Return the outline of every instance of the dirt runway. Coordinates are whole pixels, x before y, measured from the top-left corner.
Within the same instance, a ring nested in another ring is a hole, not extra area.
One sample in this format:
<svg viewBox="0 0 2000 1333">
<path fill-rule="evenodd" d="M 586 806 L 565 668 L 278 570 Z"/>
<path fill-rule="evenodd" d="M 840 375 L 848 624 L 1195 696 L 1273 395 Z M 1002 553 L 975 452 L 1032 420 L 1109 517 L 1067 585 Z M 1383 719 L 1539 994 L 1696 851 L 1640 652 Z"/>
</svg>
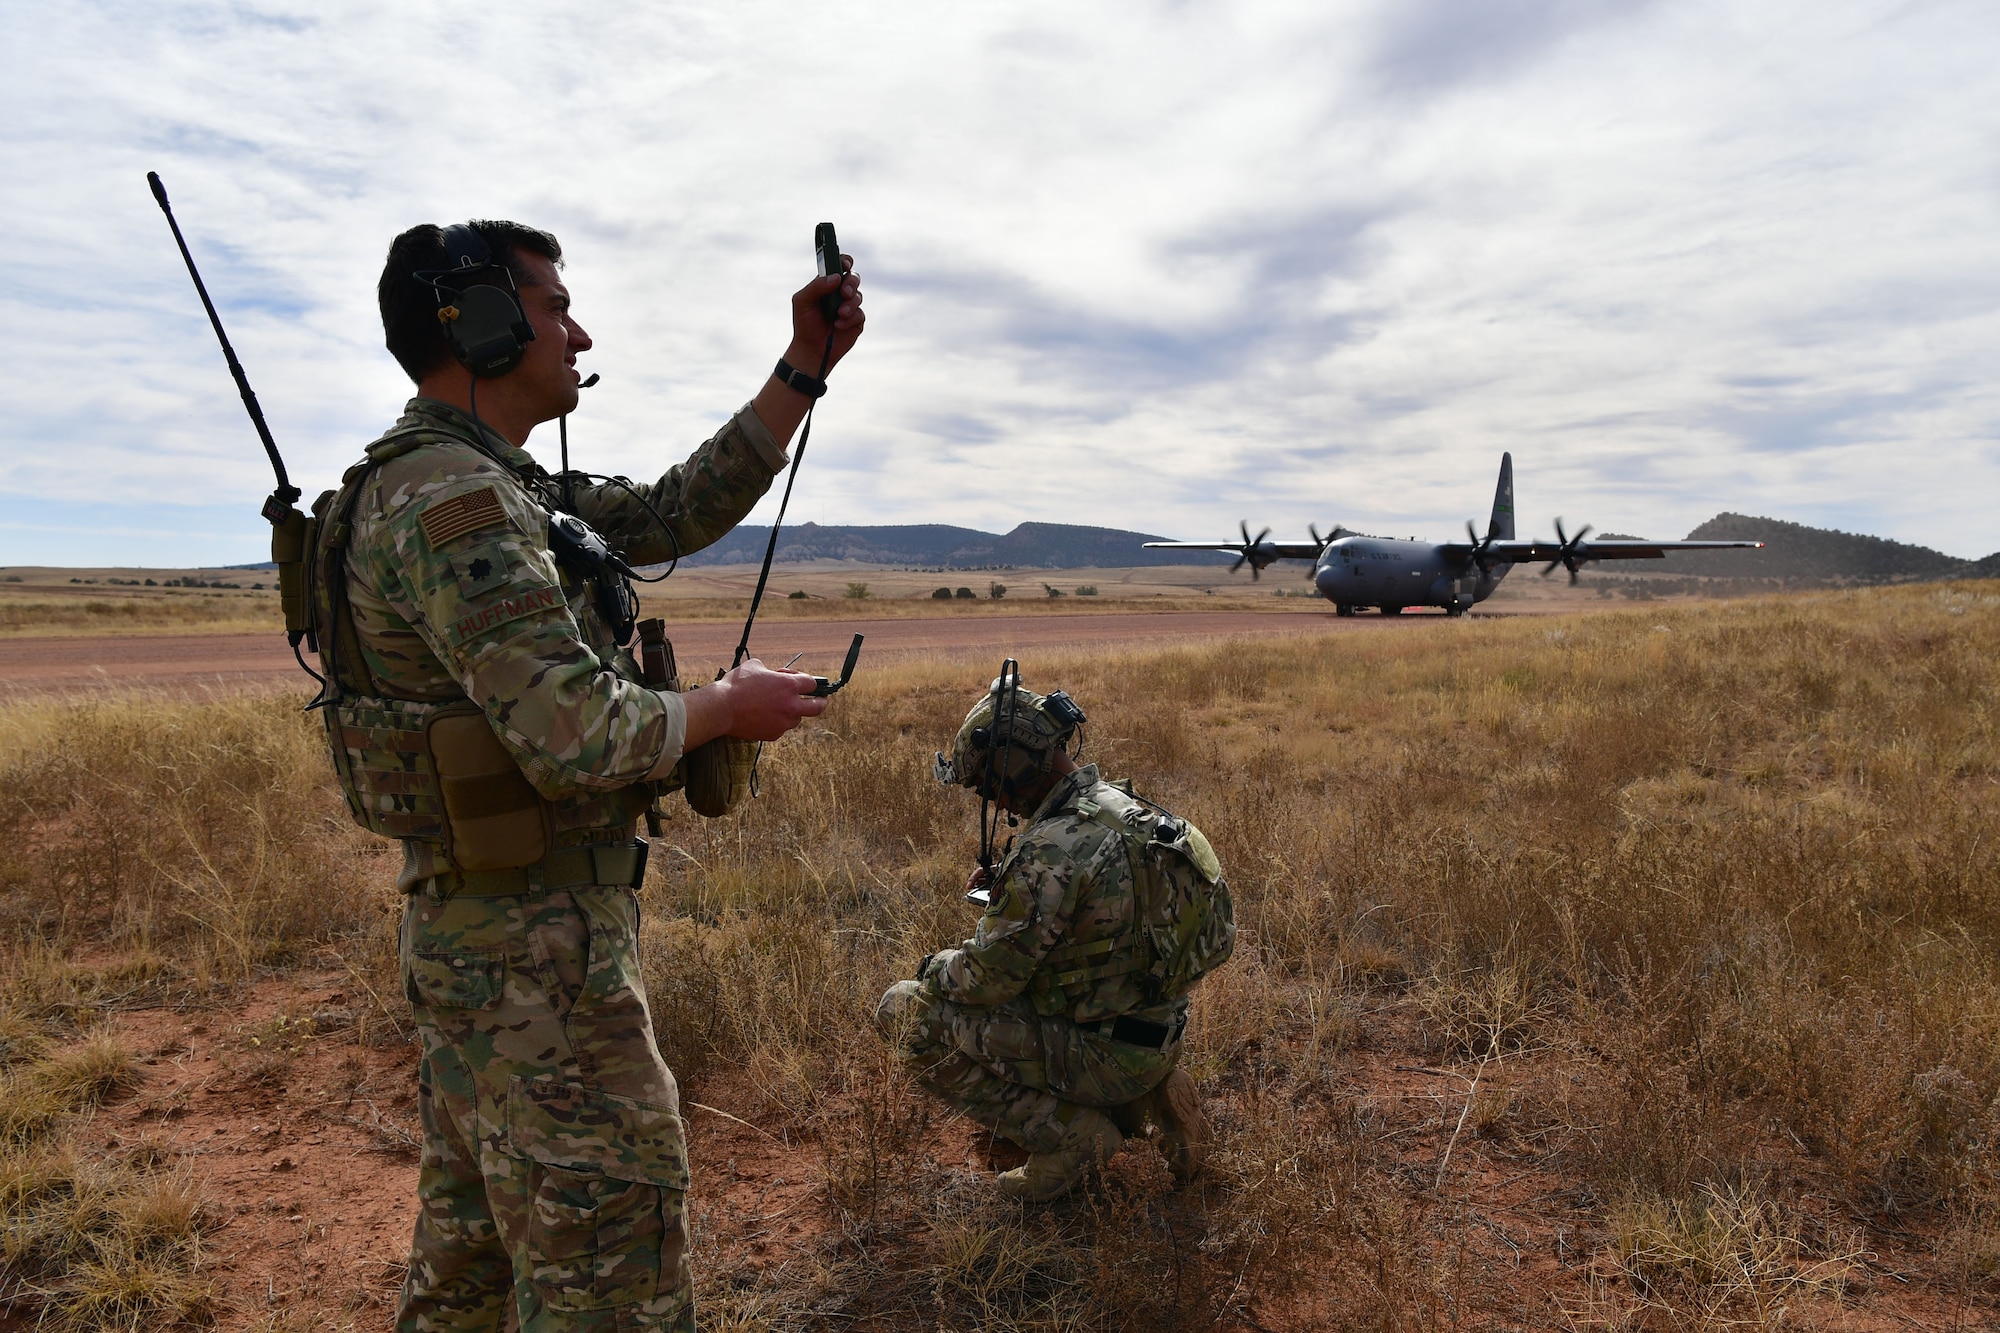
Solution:
<svg viewBox="0 0 2000 1333">
<path fill-rule="evenodd" d="M 853 633 L 866 635 L 862 664 L 933 655 L 978 659 L 1089 647 L 1123 648 L 1239 637 L 1274 638 L 1441 628 L 1442 616 L 1337 618 L 1327 611 L 1248 611 L 863 619 L 848 621 L 775 621 L 759 624 L 752 642 L 753 653 L 775 665 L 801 652 L 798 668 L 828 674 L 836 672 Z M 280 633 L 195 635 L 64 636 L 0 639 L 0 695 L 141 688 L 193 691 L 307 683 Z M 735 623 L 708 621 L 669 625 L 684 678 L 707 676 L 730 660 L 741 626 Z"/>
</svg>

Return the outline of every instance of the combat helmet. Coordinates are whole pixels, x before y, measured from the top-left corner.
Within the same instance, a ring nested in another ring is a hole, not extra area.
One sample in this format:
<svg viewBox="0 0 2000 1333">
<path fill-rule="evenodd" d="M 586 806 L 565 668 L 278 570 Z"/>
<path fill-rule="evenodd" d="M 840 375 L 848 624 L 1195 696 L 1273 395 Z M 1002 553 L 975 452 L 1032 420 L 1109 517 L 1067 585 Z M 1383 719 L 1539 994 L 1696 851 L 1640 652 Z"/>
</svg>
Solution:
<svg viewBox="0 0 2000 1333">
<path fill-rule="evenodd" d="M 1010 658 L 999 675 L 966 716 L 954 738 L 949 756 L 942 753 L 935 755 L 934 772 L 940 782 L 968 787 L 988 801 L 1004 794 L 1010 798 L 1034 791 L 1052 770 L 1054 758 L 1087 719 L 1081 708 L 1062 690 L 1043 695 L 1022 687 L 1018 667 Z"/>
</svg>

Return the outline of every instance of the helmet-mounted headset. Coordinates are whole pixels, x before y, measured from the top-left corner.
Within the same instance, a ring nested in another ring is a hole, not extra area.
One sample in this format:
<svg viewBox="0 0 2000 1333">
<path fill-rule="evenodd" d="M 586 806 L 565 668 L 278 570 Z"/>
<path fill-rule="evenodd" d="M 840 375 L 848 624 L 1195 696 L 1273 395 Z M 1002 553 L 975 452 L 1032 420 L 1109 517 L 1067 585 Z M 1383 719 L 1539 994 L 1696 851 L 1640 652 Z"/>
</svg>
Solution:
<svg viewBox="0 0 2000 1333">
<path fill-rule="evenodd" d="M 998 678 L 964 718 L 955 736 L 950 754 L 938 753 L 934 759 L 934 774 L 941 783 L 969 787 L 985 798 L 1022 796 L 1040 785 L 1053 768 L 1054 758 L 1087 719 L 1082 709 L 1062 690 L 1044 696 L 1019 685 L 1018 667 Z"/>
</svg>

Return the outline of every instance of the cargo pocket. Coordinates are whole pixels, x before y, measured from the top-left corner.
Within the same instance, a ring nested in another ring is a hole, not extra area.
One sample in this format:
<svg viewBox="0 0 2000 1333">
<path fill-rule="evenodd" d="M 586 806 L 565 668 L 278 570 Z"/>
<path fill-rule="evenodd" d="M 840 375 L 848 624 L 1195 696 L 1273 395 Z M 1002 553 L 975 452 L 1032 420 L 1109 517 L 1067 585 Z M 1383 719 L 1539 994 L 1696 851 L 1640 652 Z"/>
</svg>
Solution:
<svg viewBox="0 0 2000 1333">
<path fill-rule="evenodd" d="M 406 998 L 413 1004 L 435 1008 L 492 1009 L 499 1004 L 503 994 L 506 957 L 504 951 L 462 950 L 454 951 L 412 951 L 405 976 Z"/>
<path fill-rule="evenodd" d="M 527 1240 L 529 1277 L 549 1309 L 576 1311 L 646 1304 L 649 1317 L 676 1314 L 691 1293 L 684 1206 L 688 1180 L 683 1126 L 678 1115 L 666 1108 L 594 1090 L 513 1076 L 509 1082 L 506 1110 L 506 1142 L 509 1153 L 528 1162 L 529 1222 Z"/>
</svg>

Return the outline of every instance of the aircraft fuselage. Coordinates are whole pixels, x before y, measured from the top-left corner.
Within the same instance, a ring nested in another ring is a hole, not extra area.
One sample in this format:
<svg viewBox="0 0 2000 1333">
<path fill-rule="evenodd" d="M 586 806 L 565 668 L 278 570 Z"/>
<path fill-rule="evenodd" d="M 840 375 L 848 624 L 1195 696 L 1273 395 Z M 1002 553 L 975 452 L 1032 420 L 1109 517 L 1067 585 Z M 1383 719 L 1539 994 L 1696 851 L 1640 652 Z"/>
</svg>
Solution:
<svg viewBox="0 0 2000 1333">
<path fill-rule="evenodd" d="M 1463 554 L 1427 542 L 1349 535 L 1329 542 L 1316 560 L 1313 581 L 1320 594 L 1335 604 L 1339 614 L 1350 615 L 1360 607 L 1378 607 L 1386 614 L 1396 614 L 1409 606 L 1437 606 L 1456 616 L 1490 596 L 1512 566 L 1509 562 L 1493 562 L 1485 572 Z"/>
</svg>

